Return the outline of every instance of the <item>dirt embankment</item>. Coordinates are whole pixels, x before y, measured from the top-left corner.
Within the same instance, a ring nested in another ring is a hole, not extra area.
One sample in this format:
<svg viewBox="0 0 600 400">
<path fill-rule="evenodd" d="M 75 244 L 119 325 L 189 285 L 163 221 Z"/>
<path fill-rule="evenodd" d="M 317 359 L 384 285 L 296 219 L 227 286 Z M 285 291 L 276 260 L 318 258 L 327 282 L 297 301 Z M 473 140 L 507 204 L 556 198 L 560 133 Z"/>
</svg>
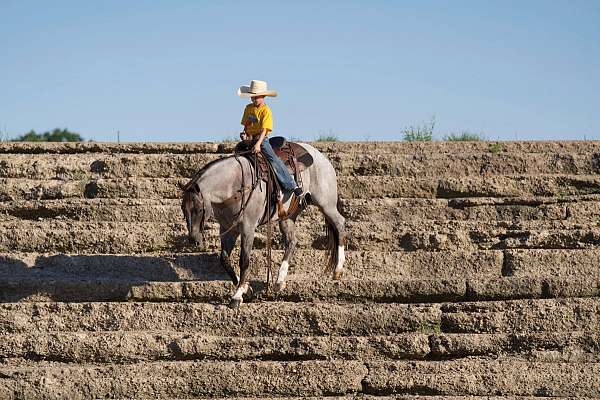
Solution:
<svg viewBox="0 0 600 400">
<path fill-rule="evenodd" d="M 224 306 L 234 289 L 218 264 L 217 225 L 209 222 L 206 248 L 198 249 L 187 244 L 180 208 L 178 183 L 186 181 L 198 167 L 231 151 L 231 143 L 56 143 L 0 143 L 0 399 L 175 398 L 354 398 L 387 399 L 418 395 L 430 398 L 481 396 L 500 398 L 529 397 L 600 397 L 600 247 L 600 142 L 478 142 L 368 143 L 312 143 L 332 161 L 337 173 L 341 199 L 340 208 L 347 221 L 346 277 L 337 283 L 322 275 L 325 259 L 323 221 L 317 209 L 311 208 L 297 220 L 298 248 L 291 265 L 288 286 L 281 294 L 264 293 L 266 258 L 264 229 L 259 230 L 255 241 L 253 293 L 238 311 Z M 275 234 L 275 265 L 282 256 L 282 238 Z"/>
</svg>

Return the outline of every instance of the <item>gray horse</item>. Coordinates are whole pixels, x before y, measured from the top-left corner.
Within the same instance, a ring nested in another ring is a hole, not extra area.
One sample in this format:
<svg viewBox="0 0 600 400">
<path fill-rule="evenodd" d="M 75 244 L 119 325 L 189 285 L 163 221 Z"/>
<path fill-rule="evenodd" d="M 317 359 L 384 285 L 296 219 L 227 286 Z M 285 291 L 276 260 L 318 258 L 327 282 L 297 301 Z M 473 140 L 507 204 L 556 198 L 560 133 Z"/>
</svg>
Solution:
<svg viewBox="0 0 600 400">
<path fill-rule="evenodd" d="M 265 214 L 267 195 L 266 184 L 261 179 L 256 184 L 256 173 L 251 163 L 247 158 L 239 156 L 230 156 L 210 162 L 201 169 L 183 189 L 182 210 L 187 224 L 189 240 L 201 246 L 203 239 L 204 222 L 211 216 L 219 223 L 221 244 L 220 263 L 230 277 L 237 289 L 230 302 L 230 307 L 237 308 L 243 301 L 243 296 L 249 289 L 249 280 L 251 271 L 250 256 L 253 245 L 255 232 Z M 326 270 L 336 280 L 342 277 L 344 269 L 345 218 L 338 212 L 337 203 L 338 199 L 336 173 L 328 159 L 313 147 L 307 144 L 300 144 L 312 157 L 314 162 L 301 175 L 306 202 L 318 206 L 325 218 L 328 241 L 329 260 Z M 274 213 L 270 221 L 278 221 L 285 245 L 285 253 L 279 269 L 275 287 L 276 291 L 284 289 L 289 265 L 297 241 L 295 237 L 295 217 L 279 220 L 278 213 Z M 230 256 L 239 235 L 241 238 L 241 251 L 239 263 L 240 273 L 239 279 L 230 261 Z M 285 209 L 289 208 L 291 202 L 289 198 L 284 204 Z"/>
</svg>

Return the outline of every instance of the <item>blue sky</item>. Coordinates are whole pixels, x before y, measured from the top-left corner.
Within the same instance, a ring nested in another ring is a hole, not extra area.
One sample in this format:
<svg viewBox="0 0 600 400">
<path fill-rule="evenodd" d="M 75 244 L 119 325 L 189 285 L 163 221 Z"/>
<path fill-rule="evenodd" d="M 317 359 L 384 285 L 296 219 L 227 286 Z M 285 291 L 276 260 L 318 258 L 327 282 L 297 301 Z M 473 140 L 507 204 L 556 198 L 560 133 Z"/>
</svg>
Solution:
<svg viewBox="0 0 600 400">
<path fill-rule="evenodd" d="M 329 132 L 344 140 L 400 140 L 403 127 L 421 124 L 436 116 L 435 138 L 465 130 L 482 133 L 493 140 L 600 139 L 600 1 L 432 1 L 308 1 L 296 2 L 260 1 L 36 1 L 0 0 L 0 128 L 12 137 L 32 129 L 43 131 L 62 126 L 81 133 L 87 140 L 114 141 L 118 130 L 123 141 L 194 141 L 217 140 L 236 135 L 245 101 L 234 94 L 239 86 L 253 79 L 267 80 L 280 96 L 269 100 L 277 134 L 310 140 Z"/>
</svg>

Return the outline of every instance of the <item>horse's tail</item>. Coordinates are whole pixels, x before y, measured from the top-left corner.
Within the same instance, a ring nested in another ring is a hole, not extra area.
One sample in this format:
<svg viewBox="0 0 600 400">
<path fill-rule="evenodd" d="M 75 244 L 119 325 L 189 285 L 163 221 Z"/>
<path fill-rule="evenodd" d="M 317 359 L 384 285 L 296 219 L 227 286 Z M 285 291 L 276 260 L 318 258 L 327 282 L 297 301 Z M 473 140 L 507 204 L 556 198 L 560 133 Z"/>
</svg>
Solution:
<svg viewBox="0 0 600 400">
<path fill-rule="evenodd" d="M 328 261 L 324 273 L 329 275 L 333 274 L 335 270 L 339 260 L 340 235 L 335 226 L 325 217 L 325 229 L 327 241 L 326 249 L 327 253 L 327 257 Z M 336 204 L 338 211 L 340 208 L 340 201 L 339 196 Z"/>
</svg>

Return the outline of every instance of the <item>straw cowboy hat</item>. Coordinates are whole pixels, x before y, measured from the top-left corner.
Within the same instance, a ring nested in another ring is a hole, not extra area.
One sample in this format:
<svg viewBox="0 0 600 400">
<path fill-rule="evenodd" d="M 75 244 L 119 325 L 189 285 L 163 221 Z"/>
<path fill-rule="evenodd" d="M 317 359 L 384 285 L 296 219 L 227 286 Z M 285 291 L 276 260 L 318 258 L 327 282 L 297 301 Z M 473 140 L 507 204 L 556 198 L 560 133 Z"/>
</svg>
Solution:
<svg viewBox="0 0 600 400">
<path fill-rule="evenodd" d="M 251 80 L 250 86 L 241 86 L 237 92 L 238 96 L 243 97 L 266 96 L 277 97 L 277 92 L 273 90 L 268 90 L 266 81 L 255 80 Z"/>
</svg>

